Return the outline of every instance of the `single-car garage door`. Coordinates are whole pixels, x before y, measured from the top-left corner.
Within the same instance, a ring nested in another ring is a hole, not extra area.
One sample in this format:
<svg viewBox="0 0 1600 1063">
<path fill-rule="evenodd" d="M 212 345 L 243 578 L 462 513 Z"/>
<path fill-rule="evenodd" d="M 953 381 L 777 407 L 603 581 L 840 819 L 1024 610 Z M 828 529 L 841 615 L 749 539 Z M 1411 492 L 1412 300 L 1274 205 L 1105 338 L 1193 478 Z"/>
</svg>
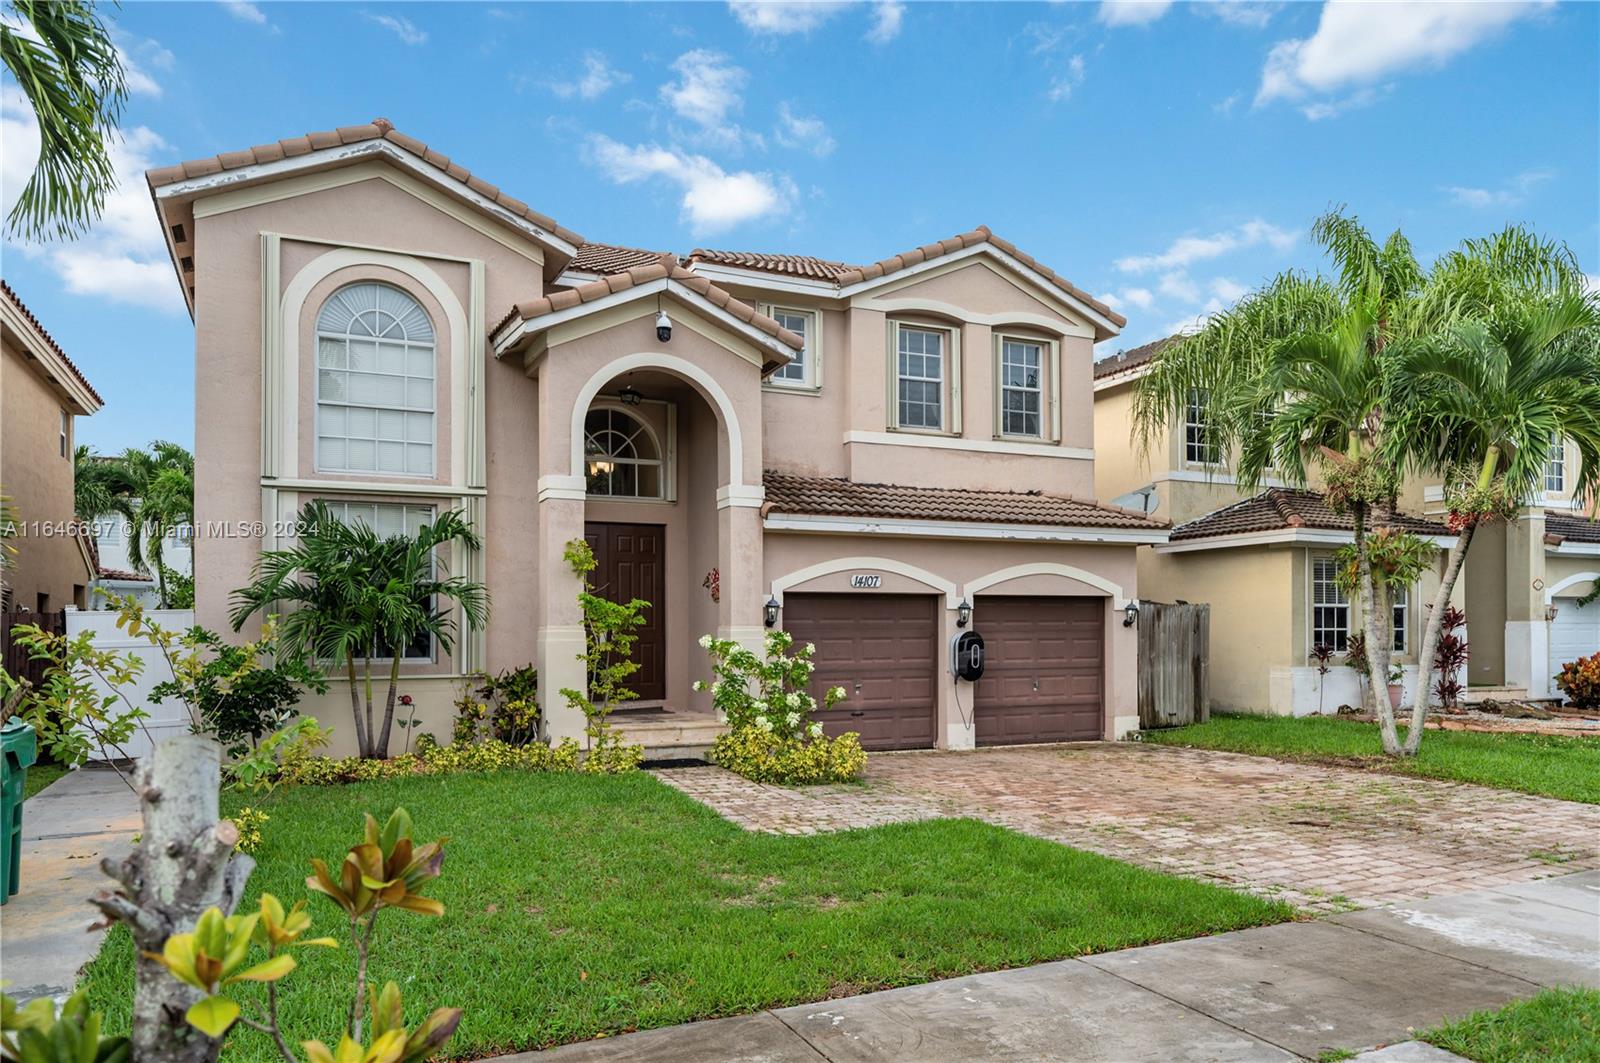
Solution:
<svg viewBox="0 0 1600 1063">
<path fill-rule="evenodd" d="M 985 640 L 985 670 L 973 693 L 977 744 L 988 745 L 1099 739 L 1103 737 L 1103 641 L 1105 606 L 1104 598 L 979 596 L 973 625 Z"/>
<path fill-rule="evenodd" d="M 860 733 L 863 747 L 871 750 L 929 748 L 935 744 L 937 653 L 937 598 L 930 596 L 871 594 L 789 594 L 783 604 L 784 627 L 799 644 L 816 644 L 815 667 L 811 692 L 820 702 L 825 689 L 841 685 L 849 696 L 833 709 L 817 713 L 829 736 L 851 731 Z"/>
<path fill-rule="evenodd" d="M 1549 641 L 1549 666 L 1552 676 L 1557 675 L 1565 664 L 1600 651 L 1600 601 L 1591 602 L 1580 608 L 1578 604 L 1579 598 L 1558 598 L 1552 602 L 1556 607 L 1556 615 L 1550 626 Z"/>
</svg>

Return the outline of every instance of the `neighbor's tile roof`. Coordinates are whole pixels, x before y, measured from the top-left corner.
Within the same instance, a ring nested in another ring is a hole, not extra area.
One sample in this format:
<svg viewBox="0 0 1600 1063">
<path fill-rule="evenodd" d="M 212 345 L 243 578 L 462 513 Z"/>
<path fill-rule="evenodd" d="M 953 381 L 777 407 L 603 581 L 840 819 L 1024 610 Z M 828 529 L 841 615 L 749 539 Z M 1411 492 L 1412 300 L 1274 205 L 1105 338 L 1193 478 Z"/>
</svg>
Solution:
<svg viewBox="0 0 1600 1063">
<path fill-rule="evenodd" d="M 1153 530 L 1165 530 L 1166 524 L 1132 510 L 1040 491 L 1016 492 L 934 488 L 856 482 L 845 479 L 806 477 L 770 471 L 763 473 L 767 512 L 812 515 L 894 519 L 910 519 Z"/>
<path fill-rule="evenodd" d="M 1308 490 L 1272 488 L 1254 497 L 1217 510 L 1174 528 L 1170 538 L 1172 542 L 1241 534 L 1302 528 L 1341 531 L 1354 531 L 1353 517 L 1348 513 L 1339 513 L 1330 508 L 1323 494 Z M 1392 525 L 1420 535 L 1449 535 L 1448 531 L 1443 525 L 1424 519 L 1396 513 Z"/>
<path fill-rule="evenodd" d="M 836 281 L 842 274 L 859 268 L 845 263 L 818 258 L 813 256 L 704 249 L 698 248 L 690 253 L 686 261 L 691 265 L 701 261 L 747 269 L 827 281 Z"/>
<path fill-rule="evenodd" d="M 677 282 L 741 321 L 751 325 L 794 350 L 801 350 L 805 344 L 802 338 L 704 278 L 683 267 L 674 256 L 665 253 L 648 265 L 638 266 L 574 288 L 554 291 L 540 298 L 516 304 L 491 331 L 491 336 L 499 333 L 508 323 L 517 318 L 527 321 L 599 299 L 607 295 L 664 278 Z"/>
<path fill-rule="evenodd" d="M 579 247 L 577 254 L 566 268 L 571 271 L 610 274 L 623 272 L 629 269 L 658 262 L 665 252 L 597 243 L 586 243 Z"/>
<path fill-rule="evenodd" d="M 152 189 L 189 179 L 307 154 L 314 151 L 383 138 L 417 157 L 510 212 L 574 245 L 583 244 L 583 237 L 477 176 L 415 138 L 400 132 L 387 119 L 379 117 L 368 123 L 281 140 L 239 151 L 227 152 L 147 171 L 145 178 Z"/>
<path fill-rule="evenodd" d="M 60 357 L 73 376 L 85 387 L 98 403 L 104 406 L 104 401 L 87 378 L 39 321 L 8 283 L 0 279 L 0 290 L 5 297 L 34 329 L 45 344 Z"/>
<path fill-rule="evenodd" d="M 1545 516 L 1545 535 L 1547 542 L 1552 541 L 1556 544 L 1567 541 L 1583 543 L 1600 543 L 1600 522 L 1579 513 L 1569 511 L 1547 510 Z"/>
<path fill-rule="evenodd" d="M 1158 354 L 1179 337 L 1171 336 L 1099 360 L 1094 363 L 1094 378 L 1100 380 L 1132 371 L 1148 363 Z"/>
<path fill-rule="evenodd" d="M 887 258 L 867 266 L 850 268 L 836 278 L 838 284 L 842 287 L 888 275 L 932 259 L 944 256 L 981 243 L 987 243 L 1016 259 L 1089 305 L 1120 327 L 1127 325 L 1124 317 L 1019 249 L 1012 243 L 996 235 L 985 225 L 979 225 L 976 229 Z"/>
</svg>

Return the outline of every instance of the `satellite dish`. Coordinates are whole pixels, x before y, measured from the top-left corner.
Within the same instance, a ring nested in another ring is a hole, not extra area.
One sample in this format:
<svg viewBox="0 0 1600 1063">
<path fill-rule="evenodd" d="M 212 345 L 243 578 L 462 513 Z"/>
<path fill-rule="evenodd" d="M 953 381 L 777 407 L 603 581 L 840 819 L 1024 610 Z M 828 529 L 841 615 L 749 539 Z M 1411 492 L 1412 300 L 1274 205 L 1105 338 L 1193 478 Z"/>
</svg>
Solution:
<svg viewBox="0 0 1600 1063">
<path fill-rule="evenodd" d="M 1153 484 L 1151 484 L 1113 499 L 1111 504 L 1127 509 L 1138 511 L 1148 517 L 1154 514 L 1158 508 L 1160 503 L 1159 497 Z"/>
</svg>

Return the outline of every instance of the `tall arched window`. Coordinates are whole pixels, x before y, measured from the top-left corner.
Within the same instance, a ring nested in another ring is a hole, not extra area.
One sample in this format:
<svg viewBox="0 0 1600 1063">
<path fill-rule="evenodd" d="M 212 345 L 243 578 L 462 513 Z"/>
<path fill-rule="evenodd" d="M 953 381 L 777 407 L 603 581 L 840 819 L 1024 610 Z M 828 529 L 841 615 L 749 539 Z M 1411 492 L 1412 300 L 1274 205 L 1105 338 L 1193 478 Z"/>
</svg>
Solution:
<svg viewBox="0 0 1600 1063">
<path fill-rule="evenodd" d="M 654 435 L 643 422 L 623 410 L 609 407 L 591 409 L 585 420 L 585 447 L 587 478 L 587 493 L 591 495 L 631 498 L 659 499 L 663 497 L 662 454 Z"/>
<path fill-rule="evenodd" d="M 366 281 L 341 288 L 327 299 L 317 318 L 318 379 L 317 384 L 317 469 L 327 471 L 429 476 L 435 471 L 435 360 L 434 330 L 426 312 L 412 296 L 391 285 Z"/>
</svg>

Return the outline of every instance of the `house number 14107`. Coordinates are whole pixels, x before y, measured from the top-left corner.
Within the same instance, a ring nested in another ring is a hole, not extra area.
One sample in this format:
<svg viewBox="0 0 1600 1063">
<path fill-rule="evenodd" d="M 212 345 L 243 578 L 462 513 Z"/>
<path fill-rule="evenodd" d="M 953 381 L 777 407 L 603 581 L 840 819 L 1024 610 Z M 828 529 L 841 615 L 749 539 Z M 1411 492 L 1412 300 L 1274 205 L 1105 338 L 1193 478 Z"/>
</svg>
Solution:
<svg viewBox="0 0 1600 1063">
<path fill-rule="evenodd" d="M 881 574 L 853 574 L 850 583 L 851 587 L 857 589 L 872 589 L 881 587 Z"/>
</svg>

